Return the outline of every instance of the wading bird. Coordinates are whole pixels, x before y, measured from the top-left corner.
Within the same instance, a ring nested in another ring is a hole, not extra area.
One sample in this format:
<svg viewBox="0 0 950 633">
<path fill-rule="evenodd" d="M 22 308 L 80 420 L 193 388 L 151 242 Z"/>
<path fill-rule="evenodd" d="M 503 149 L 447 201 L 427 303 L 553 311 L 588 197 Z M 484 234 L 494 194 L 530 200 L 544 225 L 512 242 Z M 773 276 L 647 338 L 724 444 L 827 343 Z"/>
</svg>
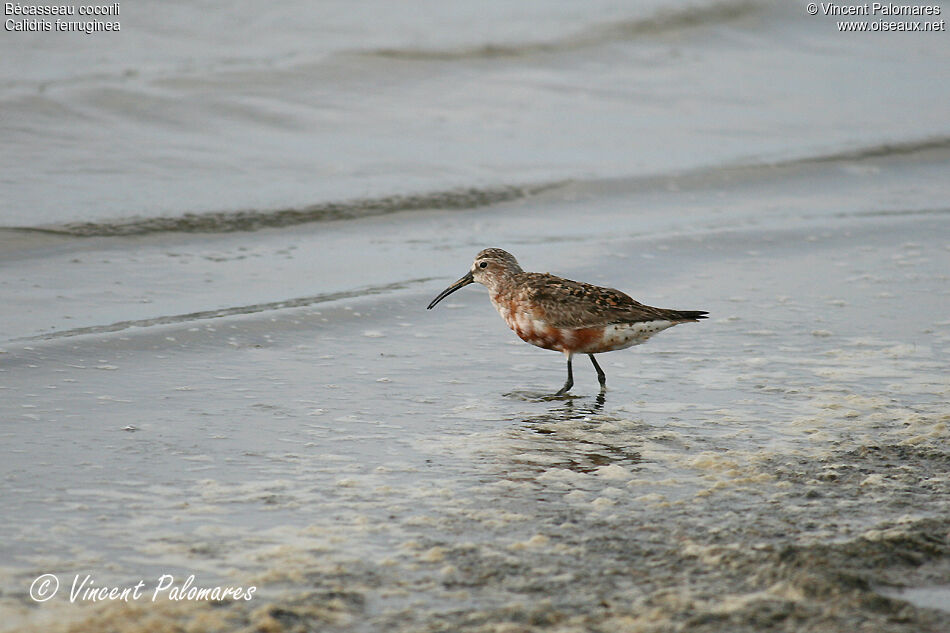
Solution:
<svg viewBox="0 0 950 633">
<path fill-rule="evenodd" d="M 478 253 L 469 272 L 442 292 L 426 308 L 431 309 L 448 295 L 473 282 L 487 286 L 493 304 L 509 327 L 524 341 L 545 349 L 560 351 L 567 356 L 567 381 L 555 395 L 563 395 L 573 387 L 572 359 L 574 354 L 587 354 L 596 370 L 602 393 L 606 386 L 606 376 L 593 354 L 623 349 L 643 343 L 657 333 L 680 323 L 693 322 L 706 318 L 707 311 L 685 311 L 652 307 L 639 303 L 621 291 L 566 279 L 549 274 L 525 272 L 512 254 L 498 248 L 488 248 Z"/>
</svg>

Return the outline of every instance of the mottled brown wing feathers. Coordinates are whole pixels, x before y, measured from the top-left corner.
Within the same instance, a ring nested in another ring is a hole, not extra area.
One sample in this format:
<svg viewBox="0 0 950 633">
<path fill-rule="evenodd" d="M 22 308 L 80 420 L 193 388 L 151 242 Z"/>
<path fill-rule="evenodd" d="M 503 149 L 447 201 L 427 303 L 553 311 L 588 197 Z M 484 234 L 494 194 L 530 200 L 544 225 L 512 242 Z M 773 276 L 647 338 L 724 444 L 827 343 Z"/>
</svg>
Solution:
<svg viewBox="0 0 950 633">
<path fill-rule="evenodd" d="M 528 303 L 536 306 L 540 317 L 553 327 L 577 328 L 601 326 L 613 323 L 632 323 L 656 320 L 669 320 L 678 321 L 705 318 L 705 311 L 681 311 L 657 308 L 639 303 L 621 291 L 557 277 L 549 274 L 535 273 L 524 273 L 524 282 L 520 286 Z"/>
</svg>

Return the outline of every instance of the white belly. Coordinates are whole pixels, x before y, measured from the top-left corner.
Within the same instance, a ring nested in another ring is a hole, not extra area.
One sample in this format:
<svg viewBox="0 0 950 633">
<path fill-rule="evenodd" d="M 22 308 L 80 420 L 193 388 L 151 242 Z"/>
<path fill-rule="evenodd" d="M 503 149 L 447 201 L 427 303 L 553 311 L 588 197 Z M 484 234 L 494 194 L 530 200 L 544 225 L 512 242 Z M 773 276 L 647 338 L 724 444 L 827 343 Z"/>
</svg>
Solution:
<svg viewBox="0 0 950 633">
<path fill-rule="evenodd" d="M 643 343 L 659 332 L 672 327 L 676 323 L 666 320 L 659 320 L 655 321 L 643 322 L 629 324 L 613 324 L 605 326 L 604 331 L 599 341 L 594 342 L 582 349 L 577 350 L 578 353 L 596 353 L 623 349 Z"/>
</svg>

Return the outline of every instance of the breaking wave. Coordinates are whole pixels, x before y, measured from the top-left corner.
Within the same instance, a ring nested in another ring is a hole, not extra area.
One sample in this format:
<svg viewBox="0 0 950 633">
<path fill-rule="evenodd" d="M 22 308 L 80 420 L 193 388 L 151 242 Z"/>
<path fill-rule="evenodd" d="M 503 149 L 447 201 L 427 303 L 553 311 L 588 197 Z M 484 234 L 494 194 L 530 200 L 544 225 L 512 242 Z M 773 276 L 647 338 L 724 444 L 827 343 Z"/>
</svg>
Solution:
<svg viewBox="0 0 950 633">
<path fill-rule="evenodd" d="M 747 0 L 740 0 L 703 6 L 687 5 L 660 11 L 652 15 L 591 26 L 575 33 L 547 40 L 517 43 L 491 43 L 455 48 L 440 49 L 410 48 L 385 48 L 364 52 L 363 55 L 412 60 L 446 61 L 491 58 L 515 57 L 575 50 L 629 39 L 645 35 L 657 35 L 676 30 L 725 22 L 745 17 L 760 8 L 761 4 Z"/>
<path fill-rule="evenodd" d="M 218 233 L 256 230 L 265 228 L 284 227 L 313 222 L 362 218 L 405 211 L 437 209 L 451 210 L 476 208 L 525 198 L 555 187 L 561 183 L 548 183 L 530 186 L 503 186 L 482 189 L 470 188 L 410 195 L 400 195 L 335 202 L 323 202 L 304 207 L 274 210 L 225 211 L 195 214 L 191 213 L 176 217 L 150 217 L 125 219 L 116 221 L 71 223 L 24 228 L 19 230 L 36 231 L 60 235 L 83 237 L 106 236 L 127 236 L 166 232 L 205 233 Z"/>
<path fill-rule="evenodd" d="M 605 182 L 622 183 L 637 187 L 648 186 L 658 181 L 685 184 L 696 178 L 705 179 L 744 173 L 751 176 L 761 170 L 771 173 L 776 169 L 840 162 L 859 162 L 865 160 L 907 156 L 930 151 L 950 151 L 950 137 L 938 136 L 925 138 L 882 143 L 830 152 L 775 160 L 766 158 L 746 162 L 713 166 L 680 172 L 641 176 L 583 180 L 579 179 L 523 185 L 503 185 L 485 188 L 474 187 L 434 192 L 340 201 L 321 202 L 300 208 L 192 213 L 174 217 L 167 216 L 134 218 L 111 221 L 56 224 L 31 227 L 0 227 L 15 230 L 76 237 L 129 236 L 168 232 L 193 233 L 221 233 L 285 227 L 314 222 L 354 219 L 418 210 L 461 210 L 488 206 L 527 198 L 571 184 L 596 186 Z"/>
</svg>

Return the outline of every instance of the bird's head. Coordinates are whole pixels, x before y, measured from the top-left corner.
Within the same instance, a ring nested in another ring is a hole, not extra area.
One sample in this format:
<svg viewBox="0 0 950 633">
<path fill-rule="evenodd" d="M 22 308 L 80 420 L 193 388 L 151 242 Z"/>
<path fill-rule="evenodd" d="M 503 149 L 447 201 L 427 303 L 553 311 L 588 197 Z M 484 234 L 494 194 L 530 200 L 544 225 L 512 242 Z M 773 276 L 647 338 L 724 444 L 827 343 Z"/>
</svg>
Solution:
<svg viewBox="0 0 950 633">
<path fill-rule="evenodd" d="M 474 282 L 482 284 L 490 290 L 494 290 L 513 275 L 523 271 L 514 256 L 501 248 L 488 248 L 479 252 L 476 256 L 469 272 L 443 291 L 429 304 L 427 309 L 431 309 L 443 299 L 457 290 Z"/>
</svg>

